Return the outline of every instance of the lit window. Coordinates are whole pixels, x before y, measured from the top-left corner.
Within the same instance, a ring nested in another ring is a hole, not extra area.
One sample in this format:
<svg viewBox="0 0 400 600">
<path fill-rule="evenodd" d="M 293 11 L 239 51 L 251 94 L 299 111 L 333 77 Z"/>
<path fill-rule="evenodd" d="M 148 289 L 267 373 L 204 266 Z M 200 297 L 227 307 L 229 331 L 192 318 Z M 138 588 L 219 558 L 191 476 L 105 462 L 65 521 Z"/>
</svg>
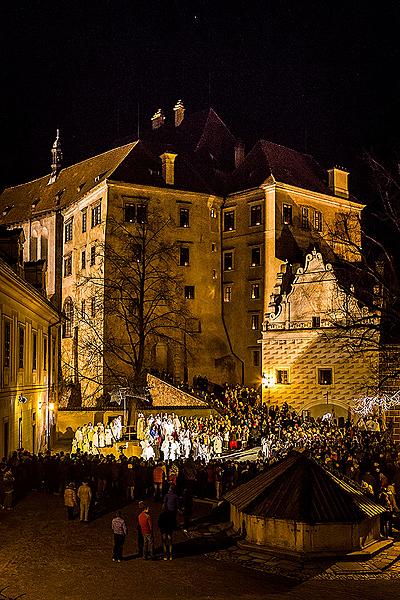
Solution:
<svg viewBox="0 0 400 600">
<path fill-rule="evenodd" d="M 93 207 L 92 206 L 91 219 L 91 226 L 92 228 L 100 224 L 101 222 L 101 203 L 100 203 Z"/>
<path fill-rule="evenodd" d="M 287 204 L 283 204 L 283 223 L 289 225 L 293 224 L 292 223 L 292 206 Z"/>
<path fill-rule="evenodd" d="M 64 258 L 64 277 L 70 276 L 72 273 L 72 253 Z"/>
<path fill-rule="evenodd" d="M 63 324 L 63 337 L 66 338 L 72 337 L 72 333 L 74 317 L 74 311 L 72 299 L 69 296 L 64 302 L 63 310 L 65 317 L 65 321 Z"/>
<path fill-rule="evenodd" d="M 213 269 L 212 272 L 212 277 L 213 279 L 217 279 L 217 273 L 215 269 Z"/>
<path fill-rule="evenodd" d="M 224 271 L 228 271 L 233 269 L 233 252 L 229 251 L 231 252 L 224 252 L 223 257 L 223 265 Z"/>
<path fill-rule="evenodd" d="M 90 266 L 95 266 L 96 260 L 96 246 L 92 245 L 90 249 Z"/>
<path fill-rule="evenodd" d="M 33 331 L 32 336 L 32 369 L 34 372 L 37 368 L 37 333 Z"/>
<path fill-rule="evenodd" d="M 87 209 L 84 209 L 82 212 L 82 233 L 85 233 L 87 230 Z"/>
<path fill-rule="evenodd" d="M 223 230 L 226 231 L 233 231 L 235 228 L 235 211 L 226 211 L 225 213 L 224 211 L 223 226 Z"/>
<path fill-rule="evenodd" d="M 318 211 L 314 211 L 314 229 L 319 232 L 323 231 L 322 230 L 322 212 Z"/>
<path fill-rule="evenodd" d="M 260 205 L 255 205 L 257 206 L 252 206 L 250 210 L 250 226 L 256 226 L 261 225 L 262 221 L 262 206 Z"/>
<path fill-rule="evenodd" d="M 261 262 L 261 251 L 260 247 L 255 247 L 251 249 L 251 267 L 253 267 L 260 266 Z"/>
<path fill-rule="evenodd" d="M 309 208 L 307 207 L 302 207 L 301 218 L 301 225 L 302 229 L 308 229 L 310 228 L 309 215 Z"/>
<path fill-rule="evenodd" d="M 213 243 L 211 245 L 211 250 L 212 252 L 216 252 L 216 245 L 217 244 Z"/>
<path fill-rule="evenodd" d="M 6 320 L 4 322 L 4 348 L 3 363 L 4 367 L 10 367 L 11 359 L 11 325 L 10 321 Z"/>
<path fill-rule="evenodd" d="M 210 213 L 211 218 L 216 218 L 217 214 L 215 209 L 213 208 L 211 208 Z"/>
<path fill-rule="evenodd" d="M 179 211 L 179 226 L 185 228 L 189 227 L 189 209 L 185 208 L 180 208 Z"/>
<path fill-rule="evenodd" d="M 182 247 L 184 246 L 180 247 L 179 265 L 182 266 L 188 266 L 189 264 L 189 248 L 187 247 Z"/>
<path fill-rule="evenodd" d="M 318 371 L 318 384 L 321 385 L 332 385 L 333 379 L 333 372 L 331 368 L 319 368 Z"/>
<path fill-rule="evenodd" d="M 253 283 L 251 287 L 251 298 L 254 299 L 259 299 L 260 297 L 260 284 L 258 283 Z"/>
<path fill-rule="evenodd" d="M 287 369 L 278 369 L 276 372 L 276 383 L 279 384 L 288 384 L 289 382 L 289 373 Z"/>
<path fill-rule="evenodd" d="M 125 203 L 124 208 L 124 222 L 137 223 L 142 224 L 147 223 L 147 202 L 141 201 Z"/>
<path fill-rule="evenodd" d="M 232 286 L 224 286 L 224 302 L 231 302 L 232 298 Z"/>
<path fill-rule="evenodd" d="M 20 326 L 19 329 L 19 369 L 23 369 L 24 367 L 24 356 L 25 336 L 25 331 L 23 326 Z"/>
<path fill-rule="evenodd" d="M 147 222 L 147 204 L 137 204 L 136 209 L 136 219 L 137 223 L 142 224 L 148 223 Z"/>
<path fill-rule="evenodd" d="M 259 316 L 258 314 L 254 314 L 252 315 L 251 316 L 251 328 L 254 330 L 259 330 Z"/>
<path fill-rule="evenodd" d="M 313 316 L 312 319 L 312 327 L 315 328 L 319 328 L 320 326 L 320 317 L 318 316 Z"/>
<path fill-rule="evenodd" d="M 73 220 L 71 219 L 65 223 L 64 230 L 65 243 L 66 243 L 72 240 L 73 236 Z"/>
<path fill-rule="evenodd" d="M 260 351 L 258 350 L 253 350 L 252 353 L 252 358 L 253 366 L 257 367 L 260 366 Z"/>
<path fill-rule="evenodd" d="M 195 295 L 195 287 L 193 286 L 185 286 L 184 291 L 184 295 L 185 299 L 194 299 Z"/>
</svg>

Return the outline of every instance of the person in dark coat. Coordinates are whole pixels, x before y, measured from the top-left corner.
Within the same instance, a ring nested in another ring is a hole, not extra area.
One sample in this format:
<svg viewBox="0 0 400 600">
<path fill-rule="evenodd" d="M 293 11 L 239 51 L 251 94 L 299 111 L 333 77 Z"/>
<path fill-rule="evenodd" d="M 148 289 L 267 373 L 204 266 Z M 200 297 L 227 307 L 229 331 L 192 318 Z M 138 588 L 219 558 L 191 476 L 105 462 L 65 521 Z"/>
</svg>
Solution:
<svg viewBox="0 0 400 600">
<path fill-rule="evenodd" d="M 158 526 L 160 530 L 162 540 L 163 552 L 163 560 L 172 560 L 172 537 L 175 526 L 174 516 L 173 512 L 168 510 L 164 507 L 158 518 Z"/>
</svg>

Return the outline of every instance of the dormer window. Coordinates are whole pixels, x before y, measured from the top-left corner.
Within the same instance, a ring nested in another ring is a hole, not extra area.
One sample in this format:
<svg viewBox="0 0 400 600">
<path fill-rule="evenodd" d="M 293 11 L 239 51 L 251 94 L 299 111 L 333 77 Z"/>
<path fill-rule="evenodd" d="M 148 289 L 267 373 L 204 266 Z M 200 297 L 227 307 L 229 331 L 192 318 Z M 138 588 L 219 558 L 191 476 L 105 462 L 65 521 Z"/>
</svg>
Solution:
<svg viewBox="0 0 400 600">
<path fill-rule="evenodd" d="M 38 204 L 39 204 L 40 200 L 39 198 L 35 199 L 34 199 L 31 205 L 31 209 L 34 210 Z"/>
<path fill-rule="evenodd" d="M 5 216 L 10 212 L 14 205 L 9 205 L 11 206 L 6 206 L 3 210 L 2 215 Z"/>
<path fill-rule="evenodd" d="M 82 190 L 85 184 L 85 182 L 82 183 L 77 186 L 77 191 L 79 194 Z"/>
</svg>

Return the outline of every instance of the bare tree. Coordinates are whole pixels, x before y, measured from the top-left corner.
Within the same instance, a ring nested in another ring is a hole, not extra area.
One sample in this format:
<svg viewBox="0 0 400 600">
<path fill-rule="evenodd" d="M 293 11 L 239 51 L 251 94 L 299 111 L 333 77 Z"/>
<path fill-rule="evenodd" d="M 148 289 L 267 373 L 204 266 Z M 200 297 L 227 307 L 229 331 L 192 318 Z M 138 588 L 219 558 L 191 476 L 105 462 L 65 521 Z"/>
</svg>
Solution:
<svg viewBox="0 0 400 600">
<path fill-rule="evenodd" d="M 120 387 L 128 388 L 139 396 L 145 387 L 146 373 L 153 363 L 155 346 L 161 342 L 169 349 L 170 355 L 182 364 L 195 349 L 196 335 L 195 318 L 191 313 L 184 295 L 183 279 L 178 270 L 179 244 L 174 238 L 174 223 L 158 206 L 148 203 L 134 223 L 122 222 L 110 216 L 107 223 L 105 242 L 96 246 L 96 268 L 87 275 L 81 276 L 77 283 L 75 305 L 79 320 L 79 330 L 76 341 L 76 347 L 79 381 L 94 395 L 98 394 L 100 387 L 109 392 Z"/>
</svg>

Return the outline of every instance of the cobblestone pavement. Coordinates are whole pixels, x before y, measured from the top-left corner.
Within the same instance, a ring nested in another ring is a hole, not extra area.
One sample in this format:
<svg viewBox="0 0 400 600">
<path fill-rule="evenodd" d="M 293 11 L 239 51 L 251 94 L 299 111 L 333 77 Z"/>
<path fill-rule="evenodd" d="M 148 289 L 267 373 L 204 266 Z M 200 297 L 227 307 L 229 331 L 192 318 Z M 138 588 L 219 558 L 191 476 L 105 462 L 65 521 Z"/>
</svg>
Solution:
<svg viewBox="0 0 400 600">
<path fill-rule="evenodd" d="M 130 529 L 125 547 L 125 560 L 120 564 L 111 562 L 112 536 L 110 526 L 112 513 L 106 514 L 87 524 L 66 521 L 61 497 L 33 493 L 11 511 L 0 513 L 0 590 L 5 588 L 9 598 L 23 593 L 25 600 L 168 600 L 176 598 L 180 600 L 304 600 L 308 599 L 389 600 L 399 597 L 399 569 L 397 563 L 375 573 L 341 573 L 334 572 L 312 573 L 306 582 L 287 577 L 291 566 L 281 560 L 274 563 L 274 557 L 269 561 L 263 556 L 238 548 L 223 526 L 198 526 L 196 531 L 178 531 L 174 537 L 174 561 L 144 561 L 136 557 L 136 533 L 133 526 L 137 503 L 123 508 Z M 207 504 L 196 504 L 196 515 L 200 516 L 208 511 Z M 151 510 L 156 518 L 159 508 L 152 504 Z M 160 542 L 157 531 L 156 546 Z"/>
</svg>

